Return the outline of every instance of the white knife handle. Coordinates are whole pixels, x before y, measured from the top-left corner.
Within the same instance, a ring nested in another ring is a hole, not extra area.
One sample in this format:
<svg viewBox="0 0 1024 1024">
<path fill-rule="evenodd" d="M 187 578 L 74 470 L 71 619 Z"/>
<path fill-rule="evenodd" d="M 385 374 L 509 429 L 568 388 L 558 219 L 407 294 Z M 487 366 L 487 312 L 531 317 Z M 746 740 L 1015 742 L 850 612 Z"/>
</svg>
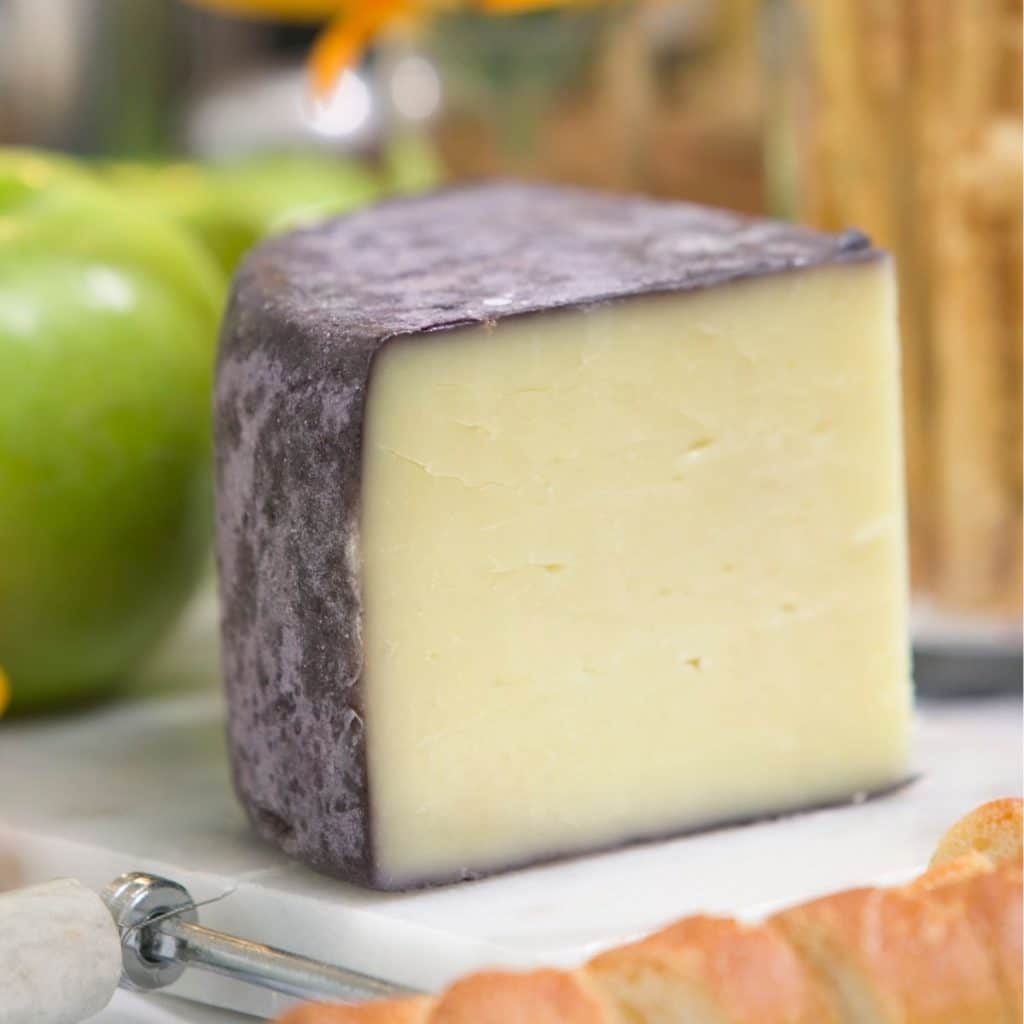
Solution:
<svg viewBox="0 0 1024 1024">
<path fill-rule="evenodd" d="M 105 904 L 97 894 L 73 879 L 64 879 L 0 895 L 0 1024 L 77 1024 L 106 1007 L 117 989 L 122 969 L 121 937 Z"/>
</svg>

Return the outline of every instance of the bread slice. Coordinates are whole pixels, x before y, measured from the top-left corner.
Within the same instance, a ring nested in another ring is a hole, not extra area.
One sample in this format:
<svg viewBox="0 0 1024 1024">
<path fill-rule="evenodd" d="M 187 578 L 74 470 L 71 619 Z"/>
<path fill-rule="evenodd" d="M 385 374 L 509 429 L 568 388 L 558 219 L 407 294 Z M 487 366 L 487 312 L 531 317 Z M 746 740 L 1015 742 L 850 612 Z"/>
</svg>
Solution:
<svg viewBox="0 0 1024 1024">
<path fill-rule="evenodd" d="M 1022 859 L 1022 820 L 1024 816 L 1024 802 L 1019 798 L 1004 798 L 984 804 L 957 821 L 943 836 L 931 861 L 932 867 L 957 858 L 973 850 L 996 862 Z"/>
<path fill-rule="evenodd" d="M 963 904 L 970 901 L 969 887 L 988 874 L 971 874 L 932 889 L 856 889 L 819 899 L 781 913 L 770 919 L 770 925 L 779 929 L 829 986 L 838 1003 L 844 1024 L 1014 1024 L 986 944 L 979 936 Z"/>
<path fill-rule="evenodd" d="M 779 932 L 763 926 L 743 924 L 728 918 L 699 916 L 685 919 L 638 942 L 606 952 L 590 962 L 585 969 L 595 986 L 626 1021 L 660 1024 L 829 1024 L 840 1020 L 816 981 Z"/>
</svg>

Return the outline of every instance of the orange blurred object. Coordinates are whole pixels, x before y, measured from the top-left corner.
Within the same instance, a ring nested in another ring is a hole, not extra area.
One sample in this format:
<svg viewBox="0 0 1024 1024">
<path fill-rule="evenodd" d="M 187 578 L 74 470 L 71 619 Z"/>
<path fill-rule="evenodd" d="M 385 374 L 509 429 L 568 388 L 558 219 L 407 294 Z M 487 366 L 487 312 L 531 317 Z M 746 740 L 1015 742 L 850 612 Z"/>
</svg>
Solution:
<svg viewBox="0 0 1024 1024">
<path fill-rule="evenodd" d="M 359 0 L 348 5 L 316 42 L 312 53 L 310 66 L 315 93 L 322 96 L 328 94 L 343 72 L 356 63 L 373 38 L 385 27 L 404 18 L 414 16 L 422 5 L 422 0 Z"/>
<path fill-rule="evenodd" d="M 516 13 L 560 6 L 580 6 L 602 0 L 190 0 L 193 4 L 225 12 L 261 18 L 276 18 L 298 21 L 315 21 L 332 18 L 331 24 L 315 45 L 311 60 L 311 71 L 315 91 L 320 95 L 328 94 L 342 73 L 356 62 L 376 35 L 395 22 L 463 8 L 498 14 Z"/>
</svg>

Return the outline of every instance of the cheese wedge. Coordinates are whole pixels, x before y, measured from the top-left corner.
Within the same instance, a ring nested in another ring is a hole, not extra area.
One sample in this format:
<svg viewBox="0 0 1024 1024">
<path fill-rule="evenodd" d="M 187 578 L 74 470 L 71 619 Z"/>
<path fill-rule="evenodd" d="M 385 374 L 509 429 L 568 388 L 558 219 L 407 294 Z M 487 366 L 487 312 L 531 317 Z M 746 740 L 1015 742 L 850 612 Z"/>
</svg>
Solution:
<svg viewBox="0 0 1024 1024">
<path fill-rule="evenodd" d="M 895 302 L 891 264 L 860 235 L 828 236 L 690 206 L 540 187 L 495 184 L 389 204 L 262 246 L 239 274 L 226 324 L 217 385 L 219 541 L 231 741 L 238 791 L 259 831 L 318 868 L 385 889 L 467 878 L 535 861 L 835 802 L 888 787 L 906 776 L 910 699 Z"/>
</svg>

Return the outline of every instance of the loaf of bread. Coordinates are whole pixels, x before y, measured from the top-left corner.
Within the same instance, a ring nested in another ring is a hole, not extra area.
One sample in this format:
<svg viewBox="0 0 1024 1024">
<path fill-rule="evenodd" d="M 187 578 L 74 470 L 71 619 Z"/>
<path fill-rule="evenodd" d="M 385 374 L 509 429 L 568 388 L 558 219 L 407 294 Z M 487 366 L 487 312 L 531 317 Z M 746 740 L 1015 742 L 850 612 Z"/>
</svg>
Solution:
<svg viewBox="0 0 1024 1024">
<path fill-rule="evenodd" d="M 285 1015 L 279 1024 L 1017 1024 L 1022 1018 L 1022 943 L 1021 800 L 1007 799 L 985 804 L 955 824 L 941 841 L 927 873 L 905 886 L 848 890 L 785 910 L 761 924 L 744 924 L 726 917 L 689 916 L 637 942 L 604 952 L 576 971 L 482 972 L 460 980 L 438 997 L 419 997 L 358 1006 L 305 1005 Z"/>
</svg>

